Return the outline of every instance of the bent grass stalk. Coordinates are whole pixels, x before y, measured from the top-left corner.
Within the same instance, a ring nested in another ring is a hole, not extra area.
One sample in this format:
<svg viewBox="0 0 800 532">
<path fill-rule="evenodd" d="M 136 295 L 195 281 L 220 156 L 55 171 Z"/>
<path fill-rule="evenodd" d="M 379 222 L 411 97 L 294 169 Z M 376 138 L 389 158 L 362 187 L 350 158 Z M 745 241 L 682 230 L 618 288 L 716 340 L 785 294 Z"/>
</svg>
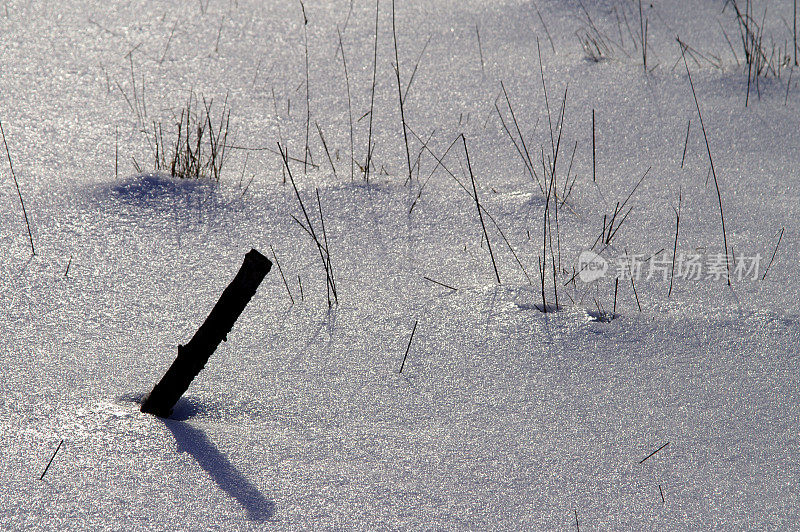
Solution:
<svg viewBox="0 0 800 532">
<path fill-rule="evenodd" d="M 338 298 L 333 278 L 332 267 L 327 246 L 327 237 L 324 233 L 324 221 L 322 221 L 323 225 L 323 237 L 326 241 L 326 244 L 323 246 L 311 221 L 304 203 L 298 189 L 289 166 L 288 147 L 285 153 L 282 146 L 278 142 L 278 149 L 281 155 L 284 166 L 288 174 L 297 199 L 303 213 L 306 224 L 297 219 L 294 215 L 291 215 L 292 219 L 311 237 L 317 248 L 326 276 L 326 288 L 328 291 L 328 306 L 331 306 L 330 294 L 332 293 L 337 304 Z M 320 207 L 320 217 L 321 215 L 321 205 Z"/>
<path fill-rule="evenodd" d="M 493 215 L 480 203 L 480 209 L 489 219 L 495 227 L 504 242 L 527 280 L 529 285 L 533 284 L 531 279 L 526 269 L 520 260 L 516 252 Z M 438 162 L 437 168 L 442 167 L 448 175 L 456 181 L 460 188 L 474 200 L 473 194 L 449 168 L 444 164 L 443 160 L 444 156 L 440 157 L 435 154 L 429 147 L 424 146 L 425 150 Z M 412 134 L 419 142 L 424 142 L 410 126 L 409 130 Z M 459 135 L 454 142 L 458 140 L 461 135 Z"/>
<path fill-rule="evenodd" d="M 678 209 L 674 212 L 676 212 L 676 225 L 674 245 L 672 261 L 672 266 L 671 270 L 670 283 L 668 294 L 668 299 L 670 298 L 673 286 L 675 266 L 676 255 L 677 251 L 677 245 L 679 232 L 680 220 L 682 201 L 682 193 L 679 187 L 679 202 Z"/>
<path fill-rule="evenodd" d="M 710 147 L 699 104 L 685 56 L 685 47 L 681 44 L 682 56 L 683 60 L 696 106 L 706 146 L 709 159 L 711 172 L 713 176 L 718 200 L 721 222 L 726 261 L 727 279 L 727 284 L 731 286 L 730 264 L 724 214 L 719 184 L 712 157 Z"/>
<path fill-rule="evenodd" d="M 419 55 L 416 61 L 407 85 L 405 90 L 403 94 L 403 102 L 407 99 L 409 91 L 415 78 L 415 76 L 422 58 L 432 37 L 432 33 L 428 38 Z"/>
</svg>

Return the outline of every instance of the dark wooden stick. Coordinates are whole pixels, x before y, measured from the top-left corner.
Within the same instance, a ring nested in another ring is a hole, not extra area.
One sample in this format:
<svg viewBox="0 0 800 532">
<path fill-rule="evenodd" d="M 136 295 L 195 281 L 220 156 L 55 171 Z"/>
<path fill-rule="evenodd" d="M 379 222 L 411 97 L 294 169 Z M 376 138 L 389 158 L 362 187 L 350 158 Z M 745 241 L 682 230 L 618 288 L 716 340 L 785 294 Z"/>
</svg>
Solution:
<svg viewBox="0 0 800 532">
<path fill-rule="evenodd" d="M 172 412 L 173 407 L 186 391 L 193 380 L 197 376 L 221 342 L 227 340 L 227 336 L 266 275 L 270 271 L 272 264 L 270 260 L 254 249 L 246 254 L 239 272 L 224 291 L 209 315 L 190 341 L 185 345 L 178 345 L 178 356 L 166 373 L 142 403 L 141 411 L 161 417 L 168 417 Z"/>
</svg>

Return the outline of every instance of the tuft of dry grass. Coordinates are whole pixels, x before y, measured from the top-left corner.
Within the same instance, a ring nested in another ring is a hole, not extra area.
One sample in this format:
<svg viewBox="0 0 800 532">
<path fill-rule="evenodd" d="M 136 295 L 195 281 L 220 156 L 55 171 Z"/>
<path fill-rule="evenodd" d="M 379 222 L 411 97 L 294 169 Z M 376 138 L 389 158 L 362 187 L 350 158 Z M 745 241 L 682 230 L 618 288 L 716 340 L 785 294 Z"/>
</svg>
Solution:
<svg viewBox="0 0 800 532">
<path fill-rule="evenodd" d="M 219 181 L 227 154 L 226 149 L 230 123 L 230 111 L 226 96 L 216 122 L 213 116 L 213 100 L 202 99 L 200 104 L 196 96 L 192 93 L 173 124 L 173 137 L 171 141 L 165 140 L 162 124 L 153 121 L 153 141 L 154 170 L 168 172 L 171 176 L 186 179 L 201 179 L 206 178 Z"/>
</svg>

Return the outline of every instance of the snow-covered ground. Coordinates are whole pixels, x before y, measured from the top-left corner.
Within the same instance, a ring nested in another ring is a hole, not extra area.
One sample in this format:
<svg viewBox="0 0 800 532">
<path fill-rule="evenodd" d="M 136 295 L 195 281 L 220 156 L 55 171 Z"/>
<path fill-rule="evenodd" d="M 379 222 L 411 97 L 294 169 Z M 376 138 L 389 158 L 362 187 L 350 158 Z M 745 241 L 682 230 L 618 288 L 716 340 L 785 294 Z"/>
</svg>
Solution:
<svg viewBox="0 0 800 532">
<path fill-rule="evenodd" d="M 751 27 L 759 26 L 770 66 L 749 88 L 744 48 L 732 1 L 660 1 L 641 4 L 647 31 L 647 73 L 643 68 L 638 1 L 397 2 L 396 31 L 413 177 L 410 182 L 395 73 L 391 1 L 380 2 L 372 136 L 374 170 L 364 181 L 372 92 L 375 3 L 306 1 L 309 103 L 307 109 L 303 12 L 299 3 L 140 0 L 109 6 L 84 2 L 8 2 L 0 6 L 0 119 L 28 214 L 35 257 L 4 148 L 0 165 L 0 449 L 0 528 L 17 529 L 514 529 L 601 530 L 800 529 L 799 277 L 800 68 L 794 66 L 792 1 L 753 3 Z M 268 276 L 230 334 L 167 421 L 138 412 L 138 403 L 174 360 L 178 343 L 188 342 L 252 247 L 281 262 Z M 220 182 L 175 179 L 152 171 L 152 124 L 162 123 L 165 140 L 191 93 L 231 107 L 228 157 Z M 278 142 L 302 162 L 308 117 L 310 165 L 289 161 L 299 193 L 319 231 L 318 192 L 339 301 L 328 308 L 325 273 L 316 245 L 292 218 L 305 219 L 277 152 Z M 560 134 L 554 198 L 547 199 L 514 144 L 528 154 L 542 184 Z M 497 272 L 484 237 L 462 139 L 437 161 L 463 132 Z M 589 282 L 581 255 L 592 248 L 606 274 Z M 559 310 L 543 314 L 539 258 L 545 256 L 545 305 L 554 311 L 553 264 L 556 270 Z M 708 150 L 677 37 L 690 48 L 686 55 L 708 142 Z M 348 81 L 352 98 L 355 174 L 351 180 Z M 726 282 L 725 245 L 731 255 L 731 287 Z M 626 258 L 642 269 L 631 283 Z M 316 125 L 322 130 L 336 173 L 332 171 Z M 595 116 L 595 178 L 592 154 L 592 112 Z M 44 480 L 39 477 L 62 439 Z M 349 72 L 345 79 L 338 27 Z M 545 209 L 551 222 L 545 249 Z"/>
</svg>

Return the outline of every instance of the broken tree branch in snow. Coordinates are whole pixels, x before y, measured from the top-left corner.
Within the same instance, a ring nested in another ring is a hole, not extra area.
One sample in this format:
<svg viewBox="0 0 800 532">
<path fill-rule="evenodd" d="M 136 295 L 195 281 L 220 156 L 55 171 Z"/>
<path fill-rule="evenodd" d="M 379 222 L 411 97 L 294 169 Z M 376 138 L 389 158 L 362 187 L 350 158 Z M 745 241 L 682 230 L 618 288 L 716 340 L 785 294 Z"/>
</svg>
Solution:
<svg viewBox="0 0 800 532">
<path fill-rule="evenodd" d="M 239 272 L 224 291 L 209 315 L 190 341 L 185 345 L 178 345 L 178 356 L 167 372 L 142 403 L 141 411 L 161 417 L 169 417 L 174 406 L 205 365 L 220 343 L 227 340 L 227 336 L 238 318 L 271 268 L 271 261 L 254 249 L 246 254 Z"/>
</svg>

